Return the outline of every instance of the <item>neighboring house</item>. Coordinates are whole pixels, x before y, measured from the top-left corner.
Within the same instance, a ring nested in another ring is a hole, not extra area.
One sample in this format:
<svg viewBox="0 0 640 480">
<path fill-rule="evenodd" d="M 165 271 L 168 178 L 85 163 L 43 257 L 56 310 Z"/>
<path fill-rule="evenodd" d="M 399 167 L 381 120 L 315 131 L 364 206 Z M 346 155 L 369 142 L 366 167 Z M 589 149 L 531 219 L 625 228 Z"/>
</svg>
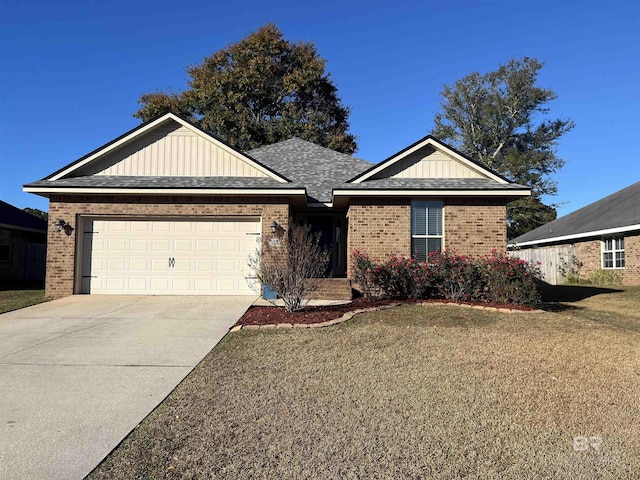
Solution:
<svg viewBox="0 0 640 480">
<path fill-rule="evenodd" d="M 286 229 L 291 222 L 307 223 L 322 234 L 322 241 L 331 251 L 330 277 L 348 277 L 351 270 L 350 253 L 357 248 L 379 259 L 390 253 L 425 258 L 429 251 L 452 247 L 465 254 L 483 255 L 506 247 L 506 203 L 530 194 L 530 189 L 511 182 L 428 136 L 376 165 L 296 138 L 246 152 L 236 150 L 171 112 L 141 125 L 42 180 L 26 185 L 23 190 L 50 198 L 49 225 L 62 220 L 66 227 L 60 232 L 50 227 L 46 292 L 53 298 L 79 293 L 154 294 L 249 294 L 252 274 L 247 267 L 247 256 L 256 250 L 257 239 L 272 236 L 272 224 Z"/>
<path fill-rule="evenodd" d="M 523 258 L 547 258 L 550 265 L 559 264 L 558 253 L 566 257 L 573 255 L 582 266 L 579 272 L 581 278 L 586 279 L 596 271 L 602 269 L 619 271 L 622 275 L 624 285 L 640 285 L 640 181 L 632 185 L 554 221 L 548 223 L 510 241 L 509 249 Z M 554 273 L 550 270 L 549 277 Z"/>
<path fill-rule="evenodd" d="M 43 220 L 0 200 L 0 284 L 18 281 L 44 281 L 45 275 L 45 259 L 46 255 L 47 223 Z"/>
</svg>

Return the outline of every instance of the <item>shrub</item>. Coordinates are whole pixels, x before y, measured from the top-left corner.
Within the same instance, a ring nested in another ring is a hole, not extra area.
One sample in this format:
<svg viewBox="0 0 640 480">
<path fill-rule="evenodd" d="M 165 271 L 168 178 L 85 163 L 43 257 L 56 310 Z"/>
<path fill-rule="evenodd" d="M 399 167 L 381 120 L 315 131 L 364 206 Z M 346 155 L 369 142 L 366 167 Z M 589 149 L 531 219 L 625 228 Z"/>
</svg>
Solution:
<svg viewBox="0 0 640 480">
<path fill-rule="evenodd" d="M 328 252 L 322 249 L 319 242 L 319 233 L 315 235 L 310 233 L 310 227 L 306 226 L 293 225 L 287 232 L 275 235 L 263 243 L 249 260 L 249 264 L 256 273 L 261 283 L 269 285 L 283 301 L 286 311 L 294 311 L 303 308 L 308 302 L 309 294 L 317 288 L 316 283 L 307 281 L 307 279 L 321 277 L 326 270 L 329 259 Z"/>
<path fill-rule="evenodd" d="M 356 250 L 352 253 L 352 258 L 354 266 L 353 275 L 353 279 L 361 287 L 364 297 L 369 299 L 381 296 L 381 292 L 377 285 L 378 282 L 374 270 L 376 268 L 373 262 L 368 255 Z"/>
<path fill-rule="evenodd" d="M 539 266 L 518 258 L 510 257 L 502 253 L 494 252 L 492 256 L 486 258 L 486 300 L 490 302 L 529 305 L 539 303 L 540 299 L 536 284 L 542 276 Z"/>
<path fill-rule="evenodd" d="M 584 264 L 580 262 L 575 254 L 560 254 L 559 257 L 558 271 L 563 278 L 564 278 L 566 283 L 572 284 L 576 284 L 580 283 L 580 270 Z"/>
<path fill-rule="evenodd" d="M 428 298 L 433 290 L 433 277 L 430 265 L 418 262 L 411 258 L 400 257 L 393 254 L 389 255 L 386 261 L 379 263 L 373 262 L 369 256 L 356 250 L 352 255 L 354 267 L 354 281 L 359 284 L 362 289 L 363 295 L 367 298 L 377 298 L 381 297 L 394 298 Z"/>
<path fill-rule="evenodd" d="M 472 258 L 448 251 L 430 253 L 427 262 L 418 262 L 414 259 L 390 255 L 386 261 L 378 263 L 372 261 L 366 254 L 356 251 L 353 253 L 354 269 L 354 280 L 360 284 L 366 297 L 371 298 L 382 296 L 393 298 L 442 298 L 453 301 L 525 304 L 530 305 L 540 301 L 535 283 L 542 277 L 539 266 L 494 251 L 491 256 L 482 258 Z"/>
<path fill-rule="evenodd" d="M 428 262 L 433 273 L 433 283 L 438 297 L 453 301 L 482 301 L 484 290 L 484 283 L 481 262 L 477 261 L 465 256 L 458 255 L 456 252 L 445 251 L 443 252 L 434 252 L 429 255 Z"/>
<path fill-rule="evenodd" d="M 622 276 L 621 272 L 614 270 L 608 270 L 600 269 L 600 270 L 593 271 L 589 277 L 589 281 L 593 284 L 603 286 L 622 285 Z"/>
</svg>

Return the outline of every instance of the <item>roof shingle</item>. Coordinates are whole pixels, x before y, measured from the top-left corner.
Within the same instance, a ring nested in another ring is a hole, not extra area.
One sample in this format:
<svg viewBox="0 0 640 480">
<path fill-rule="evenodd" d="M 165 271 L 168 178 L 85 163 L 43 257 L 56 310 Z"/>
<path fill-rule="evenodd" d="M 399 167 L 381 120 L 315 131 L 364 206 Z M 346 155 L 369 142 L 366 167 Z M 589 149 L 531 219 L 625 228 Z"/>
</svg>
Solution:
<svg viewBox="0 0 640 480">
<path fill-rule="evenodd" d="M 581 235 L 588 236 L 590 232 L 595 232 L 640 224 L 640 182 L 637 182 L 604 198 L 562 217 L 535 229 L 510 241 L 509 244 L 521 244 L 527 242 L 552 242 L 555 238 L 573 235 Z"/>
</svg>

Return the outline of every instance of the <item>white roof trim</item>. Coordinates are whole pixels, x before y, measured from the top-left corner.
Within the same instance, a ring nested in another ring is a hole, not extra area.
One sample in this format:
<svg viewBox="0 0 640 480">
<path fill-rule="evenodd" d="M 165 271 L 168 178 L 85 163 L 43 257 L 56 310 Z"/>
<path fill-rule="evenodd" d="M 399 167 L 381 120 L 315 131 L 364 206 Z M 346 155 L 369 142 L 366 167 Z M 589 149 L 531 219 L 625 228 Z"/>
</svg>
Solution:
<svg viewBox="0 0 640 480">
<path fill-rule="evenodd" d="M 553 243 L 565 240 L 569 240 L 599 236 L 612 235 L 612 234 L 628 232 L 629 231 L 640 230 L 640 224 L 626 226 L 592 231 L 581 233 L 573 234 L 538 240 L 522 242 L 520 243 L 509 243 L 507 247 L 513 247 L 515 248 L 523 246 L 530 246 L 545 243 Z"/>
<path fill-rule="evenodd" d="M 498 190 L 448 190 L 444 189 L 432 190 L 392 190 L 364 189 L 359 189 L 355 190 L 333 190 L 334 196 L 369 196 L 373 195 L 378 196 L 466 196 L 516 196 L 521 197 L 532 195 L 529 189 Z"/>
<path fill-rule="evenodd" d="M 198 188 L 183 188 L 179 189 L 165 188 L 115 188 L 93 187 L 36 187 L 24 187 L 23 191 L 28 193 L 41 194 L 50 194 L 54 193 L 69 194 L 131 194 L 142 195 L 146 194 L 161 195 L 187 195 L 191 196 L 208 195 L 306 195 L 306 189 L 235 189 L 231 188 L 227 189 L 221 188 L 216 189 Z"/>
<path fill-rule="evenodd" d="M 54 181 L 64 177 L 76 170 L 130 141 L 163 123 L 168 120 L 172 120 L 178 123 L 197 135 L 210 142 L 234 156 L 241 156 L 242 160 L 248 163 L 252 166 L 276 181 L 283 183 L 288 183 L 286 179 L 260 165 L 253 160 L 242 153 L 231 148 L 205 132 L 194 126 L 172 113 L 168 113 L 136 130 L 115 142 L 103 148 L 81 161 L 68 167 L 49 179 L 50 181 Z"/>
<path fill-rule="evenodd" d="M 417 144 L 411 148 L 381 163 L 375 168 L 360 177 L 358 177 L 351 183 L 360 183 L 364 181 L 387 168 L 411 154 L 424 147 L 429 145 L 440 151 L 441 151 L 459 161 L 469 168 L 479 172 L 493 180 L 501 184 L 507 184 L 509 182 L 487 170 L 447 147 L 438 143 L 431 138 L 426 138 L 425 140 Z"/>
</svg>

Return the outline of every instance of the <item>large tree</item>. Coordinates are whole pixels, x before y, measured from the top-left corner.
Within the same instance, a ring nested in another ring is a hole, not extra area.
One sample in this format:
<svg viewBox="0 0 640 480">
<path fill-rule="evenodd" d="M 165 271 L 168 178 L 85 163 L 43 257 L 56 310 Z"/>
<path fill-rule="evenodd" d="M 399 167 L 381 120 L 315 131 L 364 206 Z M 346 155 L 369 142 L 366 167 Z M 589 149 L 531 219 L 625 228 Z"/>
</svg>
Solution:
<svg viewBox="0 0 640 480">
<path fill-rule="evenodd" d="M 48 212 L 45 212 L 41 210 L 28 207 L 24 208 L 23 207 L 23 211 L 41 219 L 45 221 L 48 221 Z"/>
<path fill-rule="evenodd" d="M 445 85 L 442 93 L 441 112 L 436 114 L 432 134 L 455 147 L 473 159 L 516 182 L 531 187 L 532 197 L 510 203 L 507 208 L 508 230 L 509 238 L 513 238 L 556 218 L 555 206 L 542 204 L 541 195 L 555 195 L 558 183 L 551 176 L 565 164 L 557 155 L 557 145 L 560 137 L 575 126 L 571 119 L 548 119 L 548 103 L 558 97 L 552 90 L 536 85 L 539 71 L 545 65 L 536 58 L 511 59 L 495 71 L 484 74 L 474 72 L 457 81 L 452 85 Z"/>
<path fill-rule="evenodd" d="M 139 101 L 142 107 L 133 115 L 145 121 L 169 110 L 188 117 L 202 128 L 240 150 L 248 150 L 295 136 L 350 155 L 357 149 L 354 135 L 349 133 L 349 108 L 343 105 L 337 94 L 337 88 L 325 70 L 325 62 L 312 43 L 293 43 L 285 39 L 279 29 L 274 24 L 268 24 L 245 38 L 205 58 L 203 63 L 187 68 L 190 88 L 182 92 L 176 93 L 158 91 L 142 95 Z"/>
</svg>

